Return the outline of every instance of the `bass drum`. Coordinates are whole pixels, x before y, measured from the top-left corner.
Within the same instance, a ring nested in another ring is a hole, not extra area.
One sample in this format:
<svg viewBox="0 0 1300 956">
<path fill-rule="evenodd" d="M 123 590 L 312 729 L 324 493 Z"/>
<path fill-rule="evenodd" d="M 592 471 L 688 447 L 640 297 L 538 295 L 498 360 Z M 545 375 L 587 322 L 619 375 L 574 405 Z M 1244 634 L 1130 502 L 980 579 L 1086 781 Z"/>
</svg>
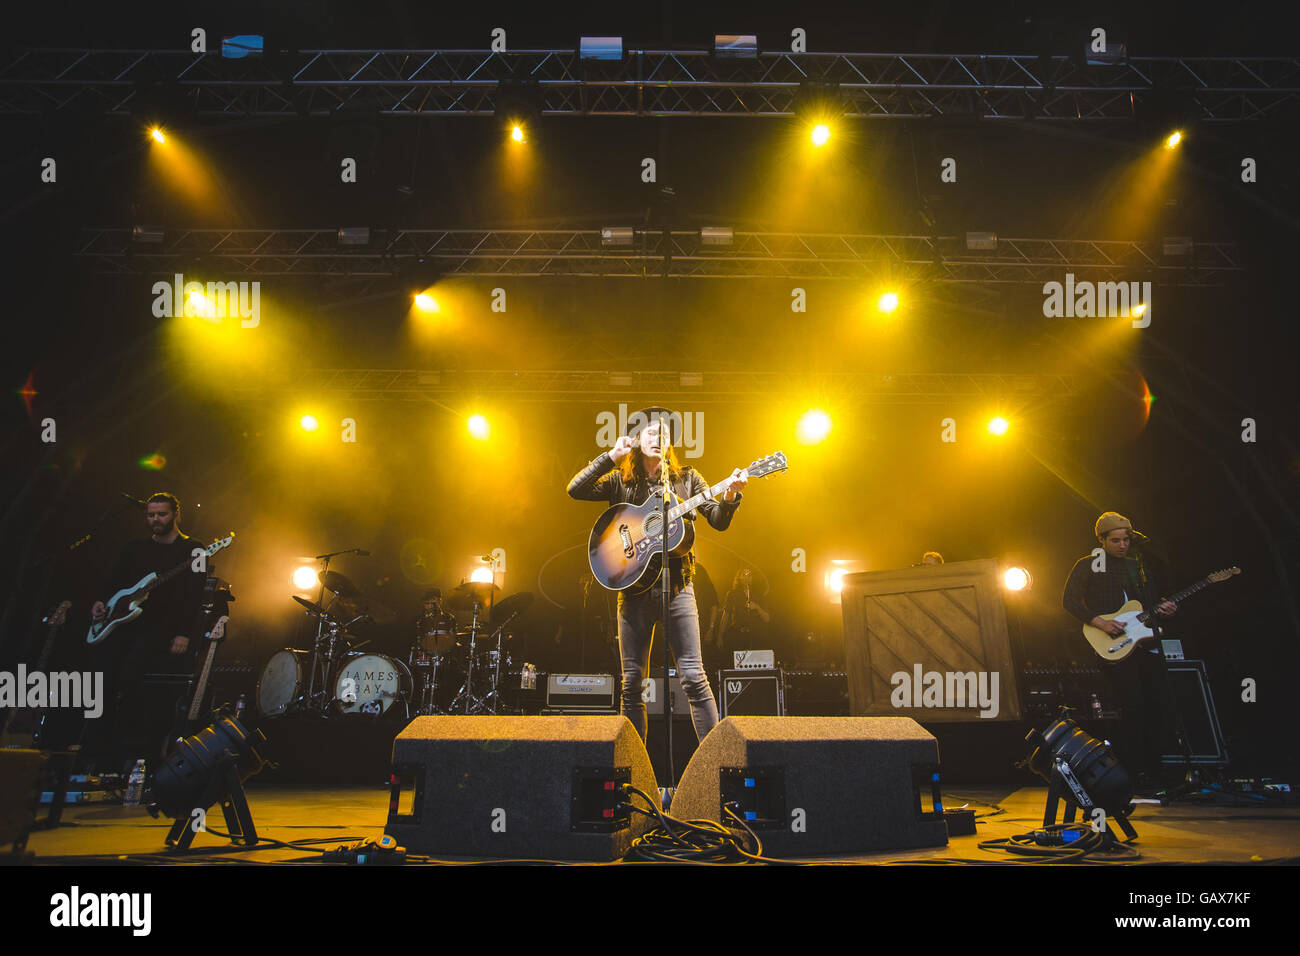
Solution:
<svg viewBox="0 0 1300 956">
<path fill-rule="evenodd" d="M 410 699 L 413 684 L 410 670 L 402 661 L 384 655 L 354 653 L 346 656 L 340 664 L 334 683 L 334 693 L 343 713 L 370 716 L 378 716 L 385 713 L 395 704 L 405 705 Z"/>
<path fill-rule="evenodd" d="M 256 697 L 258 710 L 263 717 L 271 717 L 283 715 L 289 705 L 303 694 L 305 687 L 304 680 L 307 652 L 302 650 L 284 649 L 273 654 L 262 670 L 257 687 Z"/>
</svg>

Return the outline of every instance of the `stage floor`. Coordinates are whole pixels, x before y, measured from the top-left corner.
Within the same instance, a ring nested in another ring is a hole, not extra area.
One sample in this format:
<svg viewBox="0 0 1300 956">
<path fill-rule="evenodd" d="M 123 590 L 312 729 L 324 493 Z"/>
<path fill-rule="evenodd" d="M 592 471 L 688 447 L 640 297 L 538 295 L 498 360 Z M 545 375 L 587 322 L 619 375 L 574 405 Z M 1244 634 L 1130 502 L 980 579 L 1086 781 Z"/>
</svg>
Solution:
<svg viewBox="0 0 1300 956">
<path fill-rule="evenodd" d="M 1138 864 L 1228 864 L 1290 862 L 1300 859 L 1300 806 L 1224 806 L 1184 802 L 1166 806 L 1141 804 L 1131 818 L 1140 838 L 1132 846 L 1140 856 Z M 168 850 L 163 842 L 170 822 L 151 818 L 144 809 L 101 803 L 68 807 L 58 829 L 33 832 L 27 846 L 38 864 L 76 864 L 143 862 L 164 864 L 248 861 L 257 863 L 316 864 L 319 855 L 272 846 L 240 851 L 211 833 L 198 833 L 188 854 Z M 321 849 L 381 836 L 387 815 L 389 791 L 378 787 L 300 787 L 260 785 L 254 780 L 247 785 L 249 804 L 259 836 L 286 842 L 313 840 Z M 947 847 L 856 855 L 835 859 L 866 864 L 948 860 L 991 864 L 1022 863 L 1025 858 L 977 846 L 982 841 L 1025 833 L 1041 825 L 1047 788 L 960 787 L 944 794 L 945 805 L 951 809 L 968 804 L 978 815 L 977 835 L 952 838 Z M 211 824 L 225 830 L 220 808 L 210 810 Z"/>
</svg>

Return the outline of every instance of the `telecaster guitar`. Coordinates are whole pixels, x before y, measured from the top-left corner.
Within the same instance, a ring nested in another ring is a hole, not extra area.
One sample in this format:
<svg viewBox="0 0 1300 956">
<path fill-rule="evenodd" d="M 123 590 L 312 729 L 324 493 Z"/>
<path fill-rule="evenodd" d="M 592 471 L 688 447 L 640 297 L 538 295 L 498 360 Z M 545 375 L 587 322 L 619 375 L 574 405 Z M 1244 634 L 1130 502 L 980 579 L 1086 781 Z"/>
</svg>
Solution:
<svg viewBox="0 0 1300 956">
<path fill-rule="evenodd" d="M 659 506 L 660 492 L 654 490 L 642 505 L 627 503 L 613 505 L 604 512 L 594 525 L 589 540 L 589 562 L 596 580 L 608 590 L 624 591 L 653 576 L 648 572 L 659 567 L 658 555 L 662 545 L 664 521 Z M 694 534 L 693 525 L 682 517 L 723 492 L 732 479 L 728 478 L 707 490 L 683 501 L 670 493 L 667 525 L 669 551 L 673 554 L 683 553 L 692 547 Z M 787 469 L 787 460 L 783 453 L 778 453 L 755 461 L 743 471 L 745 477 L 756 478 Z"/>
<path fill-rule="evenodd" d="M 109 637 L 119 626 L 135 619 L 143 612 L 143 604 L 153 589 L 191 568 L 193 557 L 187 559 L 161 575 L 152 571 L 131 587 L 119 590 L 106 603 L 107 612 L 102 620 L 92 623 L 86 638 L 88 644 L 97 644 Z M 215 541 L 203 552 L 207 559 L 232 544 L 235 537 L 233 530 L 227 537 Z"/>
<path fill-rule="evenodd" d="M 1123 660 L 1131 654 L 1143 640 L 1151 638 L 1154 634 L 1148 623 L 1155 612 L 1144 610 L 1140 602 L 1131 599 L 1114 613 L 1100 615 L 1103 619 L 1116 621 L 1126 627 L 1122 635 L 1112 635 L 1099 628 L 1086 624 L 1082 627 L 1084 635 L 1100 657 L 1109 661 Z M 1171 596 L 1168 600 L 1176 604 L 1213 583 L 1220 583 L 1240 573 L 1240 568 L 1233 567 L 1215 572 L 1187 588 Z"/>
</svg>

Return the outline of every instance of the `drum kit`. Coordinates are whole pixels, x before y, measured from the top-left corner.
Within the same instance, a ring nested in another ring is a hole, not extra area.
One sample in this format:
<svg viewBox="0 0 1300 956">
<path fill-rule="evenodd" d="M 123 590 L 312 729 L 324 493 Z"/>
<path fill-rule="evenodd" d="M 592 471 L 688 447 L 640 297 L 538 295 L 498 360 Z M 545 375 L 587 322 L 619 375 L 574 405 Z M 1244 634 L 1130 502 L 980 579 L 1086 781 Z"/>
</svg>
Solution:
<svg viewBox="0 0 1300 956">
<path fill-rule="evenodd" d="M 388 623 L 397 617 L 389 608 L 367 596 L 342 574 L 325 570 L 318 575 L 323 592 L 332 595 L 325 604 L 293 596 L 318 625 L 310 650 L 288 648 L 275 652 L 263 668 L 257 690 L 257 705 L 264 718 L 295 714 L 319 717 L 363 716 L 373 718 L 392 713 L 406 717 L 445 714 L 494 714 L 511 712 L 501 694 L 513 662 L 504 644 L 512 635 L 505 629 L 534 601 L 532 593 L 523 592 L 498 600 L 501 589 L 491 582 L 466 582 L 453 589 L 446 607 L 420 618 L 407 661 L 362 649 L 368 641 L 356 642 L 350 630 L 363 622 Z"/>
</svg>

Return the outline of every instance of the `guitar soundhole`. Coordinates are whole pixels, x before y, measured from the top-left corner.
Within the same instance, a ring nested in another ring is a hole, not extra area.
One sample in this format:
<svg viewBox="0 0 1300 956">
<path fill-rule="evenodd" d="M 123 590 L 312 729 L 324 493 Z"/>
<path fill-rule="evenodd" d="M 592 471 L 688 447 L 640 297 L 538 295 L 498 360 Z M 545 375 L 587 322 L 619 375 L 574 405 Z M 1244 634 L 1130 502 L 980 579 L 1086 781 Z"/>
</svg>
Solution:
<svg viewBox="0 0 1300 956">
<path fill-rule="evenodd" d="M 662 517 L 658 514 L 649 516 L 643 526 L 643 533 L 648 537 L 654 537 L 659 535 L 662 527 Z"/>
</svg>

